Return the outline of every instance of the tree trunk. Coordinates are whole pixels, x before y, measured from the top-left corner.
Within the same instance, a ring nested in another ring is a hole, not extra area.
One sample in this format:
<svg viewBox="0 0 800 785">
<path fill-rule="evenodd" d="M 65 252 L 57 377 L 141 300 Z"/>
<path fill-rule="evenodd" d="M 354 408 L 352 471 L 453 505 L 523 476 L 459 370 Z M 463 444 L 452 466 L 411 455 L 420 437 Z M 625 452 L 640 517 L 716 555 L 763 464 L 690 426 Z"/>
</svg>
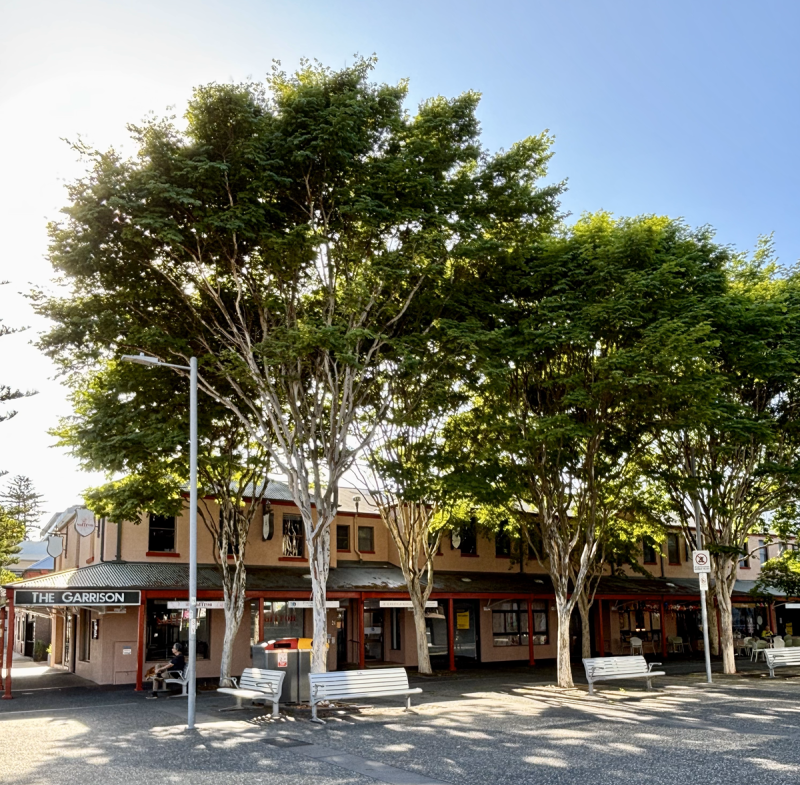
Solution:
<svg viewBox="0 0 800 785">
<path fill-rule="evenodd" d="M 733 643 L 731 585 L 727 577 L 719 574 L 722 570 L 718 570 L 715 576 L 717 601 L 720 613 L 723 671 L 726 675 L 736 673 L 735 655 Z"/>
<path fill-rule="evenodd" d="M 327 627 L 326 590 L 329 567 L 329 545 L 330 541 L 329 526 L 326 525 L 317 538 L 308 542 L 310 572 L 312 577 L 311 584 L 313 608 L 313 631 L 311 673 L 325 673 L 327 669 L 328 634 Z"/>
<path fill-rule="evenodd" d="M 244 610 L 246 581 L 246 569 L 243 561 L 237 560 L 233 570 L 233 575 L 230 575 L 230 566 L 224 563 L 223 570 L 223 579 L 225 626 L 220 669 L 220 686 L 228 687 L 233 686 L 231 679 L 231 668 L 233 645 L 242 620 Z"/>
<path fill-rule="evenodd" d="M 706 607 L 709 631 L 709 648 L 712 655 L 719 656 L 719 629 L 717 621 L 716 607 L 714 601 L 716 594 L 716 589 L 711 587 L 706 593 Z"/>
<path fill-rule="evenodd" d="M 418 667 L 418 672 L 423 674 L 432 675 L 432 670 L 427 640 L 427 632 L 425 618 L 425 602 L 414 598 L 412 594 L 412 603 L 415 627 Z"/>
<path fill-rule="evenodd" d="M 591 639 L 591 610 L 592 604 L 589 602 L 584 593 L 581 593 L 577 603 L 581 621 L 582 640 L 581 638 L 582 658 L 592 658 Z"/>
<path fill-rule="evenodd" d="M 557 683 L 559 687 L 566 688 L 574 687 L 571 668 L 570 639 L 570 624 L 572 608 L 566 598 L 556 594 L 557 624 Z"/>
</svg>

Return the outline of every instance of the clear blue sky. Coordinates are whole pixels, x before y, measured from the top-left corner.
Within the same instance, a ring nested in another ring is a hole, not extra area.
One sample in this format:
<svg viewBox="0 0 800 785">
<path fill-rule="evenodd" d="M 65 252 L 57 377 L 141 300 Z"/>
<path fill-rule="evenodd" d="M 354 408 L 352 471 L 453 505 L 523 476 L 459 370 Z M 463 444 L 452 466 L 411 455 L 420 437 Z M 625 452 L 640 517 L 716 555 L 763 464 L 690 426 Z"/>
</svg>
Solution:
<svg viewBox="0 0 800 785">
<path fill-rule="evenodd" d="M 0 315 L 6 322 L 31 325 L 32 332 L 0 341 L 0 382 L 39 389 L 41 394 L 20 404 L 18 418 L 0 426 L 0 468 L 32 476 L 54 510 L 70 505 L 89 481 L 66 456 L 51 448 L 46 432 L 69 408 L 48 364 L 27 342 L 40 325 L 17 293 L 47 279 L 45 223 L 63 202 L 62 179 L 74 177 L 80 170 L 60 138 L 81 134 L 98 145 L 125 146 L 125 123 L 174 104 L 180 112 L 194 84 L 264 77 L 274 57 L 291 70 L 304 55 L 338 68 L 358 53 L 379 55 L 376 79 L 392 82 L 410 77 L 412 104 L 425 97 L 474 89 L 484 93 L 480 112 L 486 145 L 492 150 L 548 128 L 556 137 L 551 179 L 569 179 L 563 205 L 572 215 L 604 208 L 620 215 L 655 213 L 684 217 L 691 225 L 712 224 L 720 241 L 751 249 L 758 235 L 773 232 L 781 262 L 791 265 L 800 255 L 800 225 L 797 220 L 799 163 L 800 4 L 796 2 L 669 2 L 562 0 L 495 3 L 447 0 L 388 2 L 343 0 L 188 2 L 181 0 L 69 0 L 6 0 L 0 7 L 0 145 L 4 159 L 0 206 L 0 277 L 12 281 L 0 291 Z"/>
</svg>

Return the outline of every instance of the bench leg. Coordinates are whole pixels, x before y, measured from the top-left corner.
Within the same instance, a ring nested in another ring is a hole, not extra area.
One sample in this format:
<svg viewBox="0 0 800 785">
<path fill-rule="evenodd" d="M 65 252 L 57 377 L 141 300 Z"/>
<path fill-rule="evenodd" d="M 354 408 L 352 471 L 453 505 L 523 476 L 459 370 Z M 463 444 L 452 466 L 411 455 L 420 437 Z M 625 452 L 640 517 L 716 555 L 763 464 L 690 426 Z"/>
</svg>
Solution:
<svg viewBox="0 0 800 785">
<path fill-rule="evenodd" d="M 317 713 L 317 704 L 313 702 L 311 704 L 312 713 L 311 722 L 319 724 L 326 724 L 324 720 L 318 718 Z"/>
<path fill-rule="evenodd" d="M 404 710 L 406 712 L 414 714 L 417 714 L 417 712 L 411 709 L 411 696 L 409 695 L 410 696 L 406 696 L 406 706 Z"/>
<path fill-rule="evenodd" d="M 647 685 L 647 690 L 650 691 L 652 690 L 652 681 L 651 679 L 647 679 L 646 681 Z"/>
<path fill-rule="evenodd" d="M 273 701 L 273 706 L 272 717 L 275 718 L 279 718 L 279 703 L 276 699 L 276 701 Z"/>
<path fill-rule="evenodd" d="M 592 695 L 594 694 L 594 690 L 593 683 L 590 679 L 588 682 L 589 694 Z"/>
<path fill-rule="evenodd" d="M 770 668 L 770 678 L 775 678 L 774 669 L 772 668 Z"/>
</svg>

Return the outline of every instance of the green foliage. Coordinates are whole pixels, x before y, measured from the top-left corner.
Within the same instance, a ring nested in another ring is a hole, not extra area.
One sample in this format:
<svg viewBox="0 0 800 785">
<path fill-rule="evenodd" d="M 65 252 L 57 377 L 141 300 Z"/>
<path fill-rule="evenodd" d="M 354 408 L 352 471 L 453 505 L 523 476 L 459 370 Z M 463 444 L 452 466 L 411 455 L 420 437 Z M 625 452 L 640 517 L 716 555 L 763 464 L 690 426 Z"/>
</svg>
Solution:
<svg viewBox="0 0 800 785">
<path fill-rule="evenodd" d="M 771 589 L 776 590 L 787 598 L 800 598 L 800 559 L 797 551 L 786 551 L 777 558 L 770 559 L 762 565 L 753 593 L 761 595 L 766 593 Z"/>
<path fill-rule="evenodd" d="M 18 562 L 16 555 L 21 551 L 20 544 L 25 538 L 25 524 L 12 515 L 4 508 L 0 506 L 0 569 L 1 569 Z"/>
<path fill-rule="evenodd" d="M 18 475 L 7 481 L 6 487 L 0 493 L 0 501 L 4 506 L 6 515 L 15 520 L 19 525 L 23 533 L 22 539 L 27 539 L 32 531 L 38 528 L 39 521 L 43 513 L 42 504 L 43 495 L 37 493 L 29 477 Z"/>
</svg>

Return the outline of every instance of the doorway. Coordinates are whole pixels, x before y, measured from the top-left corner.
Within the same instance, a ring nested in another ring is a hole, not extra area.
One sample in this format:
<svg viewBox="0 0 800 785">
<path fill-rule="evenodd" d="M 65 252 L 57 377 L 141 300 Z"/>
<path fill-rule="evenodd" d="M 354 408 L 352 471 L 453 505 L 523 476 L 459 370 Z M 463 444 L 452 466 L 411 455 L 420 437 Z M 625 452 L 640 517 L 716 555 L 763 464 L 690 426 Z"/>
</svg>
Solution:
<svg viewBox="0 0 800 785">
<path fill-rule="evenodd" d="M 384 639 L 384 611 L 378 605 L 378 600 L 365 602 L 364 615 L 364 635 L 365 661 L 370 662 L 378 662 L 383 661 L 384 657 L 383 653 Z"/>
<path fill-rule="evenodd" d="M 480 661 L 480 645 L 478 623 L 479 602 L 475 600 L 457 600 L 453 602 L 454 618 L 454 648 L 456 657 L 470 660 L 473 664 Z"/>
</svg>

